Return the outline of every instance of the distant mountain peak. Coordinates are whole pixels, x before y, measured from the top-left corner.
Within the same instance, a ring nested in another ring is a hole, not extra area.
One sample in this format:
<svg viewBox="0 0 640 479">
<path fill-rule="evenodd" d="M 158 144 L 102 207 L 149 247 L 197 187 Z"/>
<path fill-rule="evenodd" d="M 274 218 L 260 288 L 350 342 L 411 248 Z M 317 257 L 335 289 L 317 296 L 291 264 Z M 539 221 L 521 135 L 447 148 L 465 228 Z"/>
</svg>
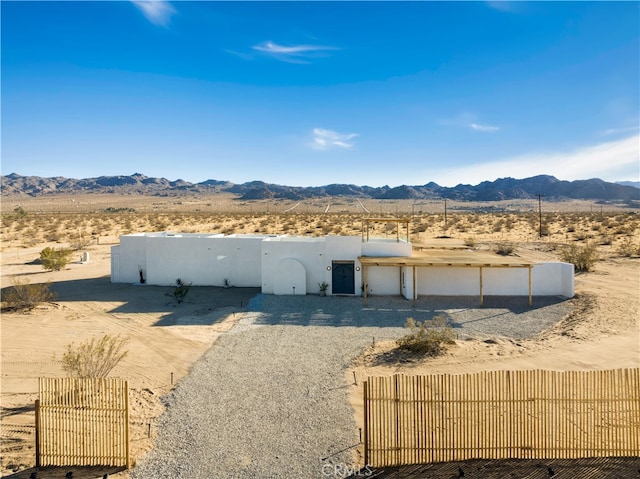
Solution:
<svg viewBox="0 0 640 479">
<path fill-rule="evenodd" d="M 210 179 L 199 183 L 193 183 L 180 179 L 171 181 L 165 178 L 148 177 L 142 173 L 81 179 L 69 179 L 61 177 L 47 178 L 35 176 L 21 176 L 15 172 L 1 177 L 2 196 L 25 195 L 36 196 L 61 193 L 117 193 L 156 195 L 179 194 L 186 192 L 211 194 L 224 192 L 232 193 L 245 200 L 268 199 L 287 199 L 299 201 L 308 198 L 339 196 L 379 199 L 408 199 L 412 200 L 446 198 L 454 200 L 481 201 L 533 198 L 542 194 L 547 200 L 578 199 L 640 201 L 640 183 L 622 184 L 607 182 L 597 178 L 564 182 L 550 175 L 539 175 L 522 179 L 508 177 L 482 182 L 476 185 L 460 184 L 454 187 L 443 187 L 432 181 L 422 185 L 409 185 L 373 187 L 350 184 L 333 184 L 317 187 L 305 187 L 270 184 L 260 180 L 255 180 L 241 184 Z"/>
</svg>

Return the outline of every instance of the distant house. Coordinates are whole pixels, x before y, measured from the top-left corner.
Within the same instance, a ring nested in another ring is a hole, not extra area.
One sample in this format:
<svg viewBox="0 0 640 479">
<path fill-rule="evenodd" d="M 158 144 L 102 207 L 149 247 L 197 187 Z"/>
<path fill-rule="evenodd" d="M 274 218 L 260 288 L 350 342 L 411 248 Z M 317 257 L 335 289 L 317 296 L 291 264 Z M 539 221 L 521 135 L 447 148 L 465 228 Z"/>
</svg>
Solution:
<svg viewBox="0 0 640 479">
<path fill-rule="evenodd" d="M 287 295 L 317 294 L 321 283 L 328 282 L 327 295 L 400 295 L 414 300 L 423 295 L 458 295 L 483 297 L 488 295 L 521 296 L 555 296 L 574 297 L 574 265 L 559 262 L 535 264 L 476 252 L 439 251 L 419 256 L 412 254 L 412 243 L 399 237 L 392 239 L 369 239 L 368 235 L 309 237 L 281 235 L 249 235 L 195 234 L 162 232 L 130 234 L 120 237 L 120 244 L 111 248 L 111 282 L 116 283 L 137 283 L 143 281 L 151 285 L 173 285 L 178 278 L 197 286 L 259 287 L 264 294 Z"/>
</svg>

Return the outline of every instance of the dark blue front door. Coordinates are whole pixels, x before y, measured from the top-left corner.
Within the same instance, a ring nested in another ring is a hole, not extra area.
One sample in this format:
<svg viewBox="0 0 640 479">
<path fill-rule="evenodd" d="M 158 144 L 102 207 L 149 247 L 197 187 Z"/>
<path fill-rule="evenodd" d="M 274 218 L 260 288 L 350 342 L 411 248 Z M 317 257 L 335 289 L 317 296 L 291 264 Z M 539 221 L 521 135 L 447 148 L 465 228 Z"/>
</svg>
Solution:
<svg viewBox="0 0 640 479">
<path fill-rule="evenodd" d="M 332 294 L 355 294 L 354 271 L 354 262 L 333 262 L 332 267 Z"/>
</svg>

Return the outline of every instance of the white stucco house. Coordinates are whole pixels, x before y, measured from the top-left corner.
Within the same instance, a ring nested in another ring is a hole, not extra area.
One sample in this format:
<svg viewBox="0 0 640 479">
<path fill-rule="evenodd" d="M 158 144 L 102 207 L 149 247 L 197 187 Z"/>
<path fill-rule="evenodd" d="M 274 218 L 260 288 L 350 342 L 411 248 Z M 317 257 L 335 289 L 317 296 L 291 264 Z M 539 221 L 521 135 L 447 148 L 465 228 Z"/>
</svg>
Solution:
<svg viewBox="0 0 640 479">
<path fill-rule="evenodd" d="M 178 278 L 197 286 L 259 287 L 264 294 L 287 295 L 319 294 L 319 283 L 328 282 L 327 295 L 364 295 L 396 295 L 415 300 L 422 295 L 458 295 L 479 296 L 481 304 L 485 295 L 528 296 L 530 304 L 532 296 L 574 296 L 574 266 L 566 263 L 531 263 L 470 251 L 459 252 L 442 251 L 416 256 L 409 241 L 400 239 L 371 239 L 367 236 L 340 236 L 306 237 L 282 235 L 248 235 L 196 234 L 162 232 L 132 234 L 120 236 L 120 244 L 111 248 L 111 282 L 116 283 L 141 283 L 156 285 L 173 285 Z"/>
</svg>

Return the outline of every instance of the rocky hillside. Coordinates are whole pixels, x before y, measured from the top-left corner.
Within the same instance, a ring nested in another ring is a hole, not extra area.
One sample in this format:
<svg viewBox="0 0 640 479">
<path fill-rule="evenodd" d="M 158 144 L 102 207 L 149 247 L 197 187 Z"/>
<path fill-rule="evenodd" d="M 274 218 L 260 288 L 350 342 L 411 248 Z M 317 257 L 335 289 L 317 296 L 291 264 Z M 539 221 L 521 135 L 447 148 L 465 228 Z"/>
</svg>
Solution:
<svg viewBox="0 0 640 479">
<path fill-rule="evenodd" d="M 60 193 L 99 193 L 161 195 L 176 195 L 182 193 L 234 193 L 242 200 L 254 200 L 276 198 L 299 200 L 317 197 L 344 196 L 379 199 L 426 199 L 445 198 L 454 200 L 483 201 L 534 198 L 541 194 L 548 200 L 578 199 L 640 201 L 640 189 L 633 186 L 593 179 L 572 181 L 563 181 L 549 175 L 541 175 L 523 179 L 503 178 L 474 185 L 460 184 L 454 187 L 442 187 L 433 182 L 422 185 L 412 185 L 373 187 L 350 184 L 334 184 L 318 187 L 295 187 L 255 181 L 239 184 L 226 181 L 210 180 L 198 183 L 191 183 L 180 179 L 173 181 L 163 178 L 153 178 L 138 173 L 128 176 L 104 176 L 95 178 L 75 179 L 60 177 L 46 178 L 34 176 L 23 176 L 14 173 L 1 177 L 2 196 L 25 195 L 36 196 Z"/>
</svg>

